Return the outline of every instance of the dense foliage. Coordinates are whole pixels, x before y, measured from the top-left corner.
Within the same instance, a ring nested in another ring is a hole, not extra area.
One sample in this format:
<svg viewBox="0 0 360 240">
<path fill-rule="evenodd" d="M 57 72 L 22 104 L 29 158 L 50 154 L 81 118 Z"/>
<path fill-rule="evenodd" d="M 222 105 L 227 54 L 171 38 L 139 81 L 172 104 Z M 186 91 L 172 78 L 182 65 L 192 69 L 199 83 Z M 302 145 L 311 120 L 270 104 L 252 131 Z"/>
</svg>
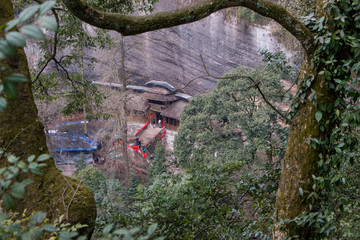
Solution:
<svg viewBox="0 0 360 240">
<path fill-rule="evenodd" d="M 181 117 L 181 123 L 178 134 L 175 140 L 175 153 L 181 162 L 187 166 L 195 162 L 197 158 L 215 156 L 225 162 L 231 160 L 245 161 L 251 163 L 257 159 L 257 154 L 259 150 L 265 150 L 270 164 L 273 160 L 273 156 L 278 155 L 280 150 L 278 146 L 284 136 L 284 129 L 279 123 L 281 122 L 276 113 L 264 100 L 257 87 L 261 88 L 264 95 L 275 104 L 279 101 L 281 87 L 279 74 L 262 69 L 247 70 L 240 67 L 226 75 L 219 82 L 214 90 L 210 93 L 198 96 L 186 106 Z"/>
<path fill-rule="evenodd" d="M 35 5 L 26 9 L 16 18 L 10 21 L 5 25 L 0 26 L 0 30 L 4 29 L 5 33 L 5 38 L 0 38 L 0 60 L 15 56 L 17 47 L 25 47 L 26 43 L 25 36 L 31 39 L 46 40 L 45 35 L 39 26 L 52 31 L 57 31 L 58 25 L 54 19 L 45 15 L 55 4 L 53 0 L 39 5 Z M 15 98 L 16 94 L 15 82 L 25 82 L 29 80 L 21 73 L 9 73 L 9 69 L 7 67 L 0 65 L 0 69 L 2 77 L 0 80 L 0 112 L 6 108 L 7 104 L 5 97 L 11 98 Z M 12 31 L 17 25 L 20 29 L 20 31 Z M 28 24 L 33 20 L 34 24 Z"/>
<path fill-rule="evenodd" d="M 309 213 L 304 213 L 292 220 L 284 221 L 293 223 L 299 233 L 304 233 L 303 229 L 307 229 L 315 239 L 330 237 L 353 237 L 357 234 L 350 230 L 349 226 L 356 228 L 359 224 L 359 214 L 357 205 L 358 191 L 350 191 L 352 184 L 358 184 L 358 177 L 357 172 L 349 169 L 358 167 L 358 157 L 359 137 L 357 133 L 357 127 L 360 123 L 359 112 L 359 93 L 358 89 L 360 62 L 360 28 L 359 19 L 360 1 L 332 0 L 324 4 L 324 15 L 318 19 L 313 13 L 304 17 L 304 21 L 315 34 L 317 48 L 310 64 L 316 68 L 318 76 L 314 73 L 309 75 L 302 83 L 296 100 L 293 105 L 294 114 L 300 102 L 313 100 L 318 110 L 314 117 L 320 123 L 321 137 L 309 139 L 311 146 L 319 151 L 318 174 L 314 175 L 298 189 L 300 194 L 308 205 Z M 319 76 L 323 80 L 322 87 L 329 92 L 329 96 L 324 96 L 316 92 L 316 86 L 313 86 L 314 79 Z M 309 91 L 313 93 L 305 100 Z"/>
</svg>

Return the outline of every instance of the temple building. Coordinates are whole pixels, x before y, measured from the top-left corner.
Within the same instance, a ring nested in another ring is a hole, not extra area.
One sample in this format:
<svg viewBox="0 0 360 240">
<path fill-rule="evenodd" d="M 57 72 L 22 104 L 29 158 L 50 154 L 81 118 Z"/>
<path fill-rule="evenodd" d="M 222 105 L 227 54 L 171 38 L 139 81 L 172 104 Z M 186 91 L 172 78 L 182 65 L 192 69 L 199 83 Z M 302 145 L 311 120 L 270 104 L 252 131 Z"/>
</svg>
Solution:
<svg viewBox="0 0 360 240">
<path fill-rule="evenodd" d="M 147 88 L 141 95 L 141 97 L 147 100 L 148 104 L 147 116 L 148 116 L 150 121 L 154 121 L 157 123 L 159 119 L 166 122 L 164 124 L 175 126 L 179 126 L 180 115 L 184 108 L 188 103 L 191 98 L 191 96 L 185 94 L 180 92 L 168 83 L 160 81 L 150 81 L 143 85 Z"/>
<path fill-rule="evenodd" d="M 192 97 L 181 90 L 174 87 L 168 83 L 161 81 L 152 80 L 147 82 L 142 86 L 130 85 L 127 86 L 128 94 L 127 109 L 131 115 L 149 120 L 150 124 L 158 124 L 159 120 L 163 121 L 168 127 L 172 127 L 176 130 L 180 122 L 180 115 L 186 105 L 188 104 Z M 109 86 L 115 88 L 121 88 L 121 84 L 112 83 L 92 82 L 100 85 Z"/>
</svg>

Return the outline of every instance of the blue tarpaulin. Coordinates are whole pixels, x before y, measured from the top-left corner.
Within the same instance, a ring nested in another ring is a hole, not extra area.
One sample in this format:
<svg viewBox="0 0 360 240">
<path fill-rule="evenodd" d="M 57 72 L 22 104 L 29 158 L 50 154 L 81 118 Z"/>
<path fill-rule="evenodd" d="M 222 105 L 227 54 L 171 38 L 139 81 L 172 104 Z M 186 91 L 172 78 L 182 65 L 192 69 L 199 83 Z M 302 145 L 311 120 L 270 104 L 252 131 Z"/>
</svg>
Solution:
<svg viewBox="0 0 360 240">
<path fill-rule="evenodd" d="M 49 139 L 51 144 L 52 151 L 90 151 L 97 150 L 97 141 L 91 136 L 93 135 L 90 131 L 87 135 L 74 132 L 58 132 L 54 133 L 50 133 L 49 135 Z M 81 121 L 72 121 L 70 122 L 64 122 L 59 124 L 59 128 L 60 130 L 62 126 L 71 125 L 81 125 L 85 122 Z"/>
</svg>

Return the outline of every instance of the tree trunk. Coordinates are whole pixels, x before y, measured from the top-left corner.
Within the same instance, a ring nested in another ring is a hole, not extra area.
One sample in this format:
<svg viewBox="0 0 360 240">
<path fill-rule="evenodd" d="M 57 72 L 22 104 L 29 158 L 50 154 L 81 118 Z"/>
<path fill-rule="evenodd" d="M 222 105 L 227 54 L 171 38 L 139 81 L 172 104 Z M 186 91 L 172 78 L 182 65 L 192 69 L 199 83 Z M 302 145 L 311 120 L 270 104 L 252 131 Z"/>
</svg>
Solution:
<svg viewBox="0 0 360 240">
<path fill-rule="evenodd" d="M 86 110 L 87 98 L 87 92 L 84 87 L 85 101 L 83 103 L 83 112 L 84 128 L 84 133 L 87 137 L 88 132 L 87 129 L 87 114 Z M 84 56 L 82 56 L 81 59 L 81 79 L 83 85 L 85 83 L 84 74 Z M 82 50 L 82 54 L 84 52 L 83 48 Z"/>
<path fill-rule="evenodd" d="M 127 98 L 127 90 L 126 92 L 127 80 L 125 62 L 125 58 L 124 37 L 120 34 L 120 40 L 121 62 L 121 71 L 119 75 L 120 77 L 122 86 L 121 91 L 120 112 L 121 116 L 120 118 L 121 136 L 122 140 L 123 158 L 124 162 L 125 160 L 126 180 L 126 184 L 129 185 L 130 179 L 130 160 L 128 154 L 127 140 L 128 136 L 127 131 L 127 113 L 126 115 L 127 110 L 126 106 Z"/>
<path fill-rule="evenodd" d="M 278 224 L 281 220 L 288 219 L 292 219 L 296 217 L 304 211 L 308 211 L 309 204 L 304 197 L 300 195 L 299 189 L 300 187 L 304 190 L 310 190 L 313 184 L 305 184 L 308 179 L 312 182 L 312 175 L 317 175 L 318 171 L 318 162 L 320 159 L 319 154 L 324 153 L 317 149 L 312 148 L 309 141 L 313 138 L 320 139 L 331 133 L 325 133 L 320 131 L 320 124 L 315 118 L 315 113 L 319 110 L 315 107 L 314 102 L 307 99 L 311 93 L 309 90 L 303 104 L 299 104 L 299 108 L 291 123 L 285 155 L 282 166 L 282 172 L 278 189 L 275 210 L 275 222 L 274 239 L 282 239 L 300 234 L 300 238 L 309 239 L 312 233 L 311 229 L 306 229 L 296 232 L 293 225 L 284 225 L 284 230 L 280 231 Z M 317 101 L 328 105 L 335 102 L 335 94 L 329 91 L 325 86 L 325 81 L 309 67 L 309 56 L 305 56 L 302 68 L 302 74 L 303 78 L 312 73 L 316 76 L 311 87 L 317 94 Z M 322 119 L 329 119 L 324 111 Z M 300 98 L 298 101 L 302 101 Z"/>
<path fill-rule="evenodd" d="M 32 174 L 24 177 L 34 179 L 35 183 L 27 187 L 27 195 L 25 199 L 17 202 L 16 210 L 21 213 L 25 208 L 29 214 L 33 211 L 47 211 L 48 217 L 52 221 L 64 214 L 67 221 L 73 224 L 79 223 L 88 225 L 88 227 L 82 232 L 86 234 L 91 233 L 94 227 L 96 216 L 96 208 L 93 196 L 89 190 L 84 185 L 73 179 L 64 177 L 56 168 L 53 159 L 46 161 L 47 166 L 42 169 L 43 174 L 36 176 Z M 31 81 L 26 83 L 18 83 L 16 88 L 17 97 L 13 100 L 8 99 L 8 105 L 4 112 L 0 113 L 0 145 L 7 153 L 11 153 L 25 160 L 29 156 L 33 154 L 37 156 L 48 151 L 43 127 L 37 116 L 37 111 L 31 90 Z M 1 80 L 6 75 L 14 72 L 23 74 L 30 80 L 29 71 L 25 54 L 22 48 L 18 48 L 18 56 L 9 57 L 6 61 L 1 61 L 0 65 L 4 65 L 11 69 L 6 72 L 0 71 Z M 0 0 L 0 25 L 3 25 L 14 17 L 11 0 Z M 0 160 L 0 165 L 3 166 L 7 165 L 6 158 L 2 156 Z M 4 37 L 4 32 L 0 32 L 1 37 Z"/>
</svg>

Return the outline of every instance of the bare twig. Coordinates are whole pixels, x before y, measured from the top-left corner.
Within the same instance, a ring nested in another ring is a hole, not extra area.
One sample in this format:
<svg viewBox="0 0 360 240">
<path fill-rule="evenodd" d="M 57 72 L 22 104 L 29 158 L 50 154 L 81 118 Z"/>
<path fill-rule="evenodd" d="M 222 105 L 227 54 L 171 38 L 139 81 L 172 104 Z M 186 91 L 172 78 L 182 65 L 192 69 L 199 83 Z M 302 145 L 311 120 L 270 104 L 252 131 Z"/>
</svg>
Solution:
<svg viewBox="0 0 360 240">
<path fill-rule="evenodd" d="M 263 99 L 266 103 L 268 105 L 277 113 L 288 123 L 291 123 L 291 120 L 282 113 L 273 105 L 270 102 L 263 93 L 260 88 L 258 82 L 254 81 L 254 79 L 249 76 L 243 75 L 234 75 L 227 77 L 218 77 L 211 74 L 208 70 L 203 59 L 202 54 L 200 54 L 200 56 L 202 63 L 203 67 L 207 74 L 206 76 L 209 76 L 216 79 L 223 79 L 240 78 L 244 78 L 248 79 L 253 82 L 253 85 L 248 88 L 256 87 Z M 236 102 L 237 100 L 232 94 L 232 96 Z"/>
<path fill-rule="evenodd" d="M 75 191 L 74 192 L 72 197 L 68 204 L 67 208 L 66 209 L 66 220 L 68 220 L 69 213 L 69 209 L 74 198 L 77 193 L 79 188 L 81 184 L 81 180 L 80 180 Z"/>
<path fill-rule="evenodd" d="M 65 193 L 68 188 L 68 187 L 67 185 L 64 189 L 63 193 L 62 194 L 62 200 L 64 207 L 64 209 L 66 209 L 65 198 L 64 193 L 65 195 Z"/>
<path fill-rule="evenodd" d="M 37 81 L 42 73 L 51 61 L 51 60 L 55 60 L 55 59 L 57 52 L 58 34 L 58 33 L 56 30 L 54 37 L 53 52 L 51 56 L 48 59 L 44 65 L 38 73 L 33 82 Z M 53 9 L 51 10 L 55 18 L 58 25 L 59 27 L 60 23 L 59 17 L 55 9 Z M 40 4 L 43 2 L 39 0 L 33 0 L 36 2 Z"/>
<path fill-rule="evenodd" d="M 273 105 L 269 102 L 261 90 L 259 86 L 259 83 L 257 83 L 256 86 L 257 89 L 264 100 L 269 106 L 283 118 L 287 123 L 291 123 L 291 119 L 290 119 L 287 117 L 282 113 Z M 248 78 L 253 81 L 255 81 L 251 78 Z"/>
<path fill-rule="evenodd" d="M 183 90 L 191 84 L 191 83 L 200 78 L 208 77 L 210 75 L 201 75 L 203 76 L 199 76 L 194 78 L 185 84 L 184 87 L 180 88 L 176 88 L 176 90 Z"/>
</svg>

